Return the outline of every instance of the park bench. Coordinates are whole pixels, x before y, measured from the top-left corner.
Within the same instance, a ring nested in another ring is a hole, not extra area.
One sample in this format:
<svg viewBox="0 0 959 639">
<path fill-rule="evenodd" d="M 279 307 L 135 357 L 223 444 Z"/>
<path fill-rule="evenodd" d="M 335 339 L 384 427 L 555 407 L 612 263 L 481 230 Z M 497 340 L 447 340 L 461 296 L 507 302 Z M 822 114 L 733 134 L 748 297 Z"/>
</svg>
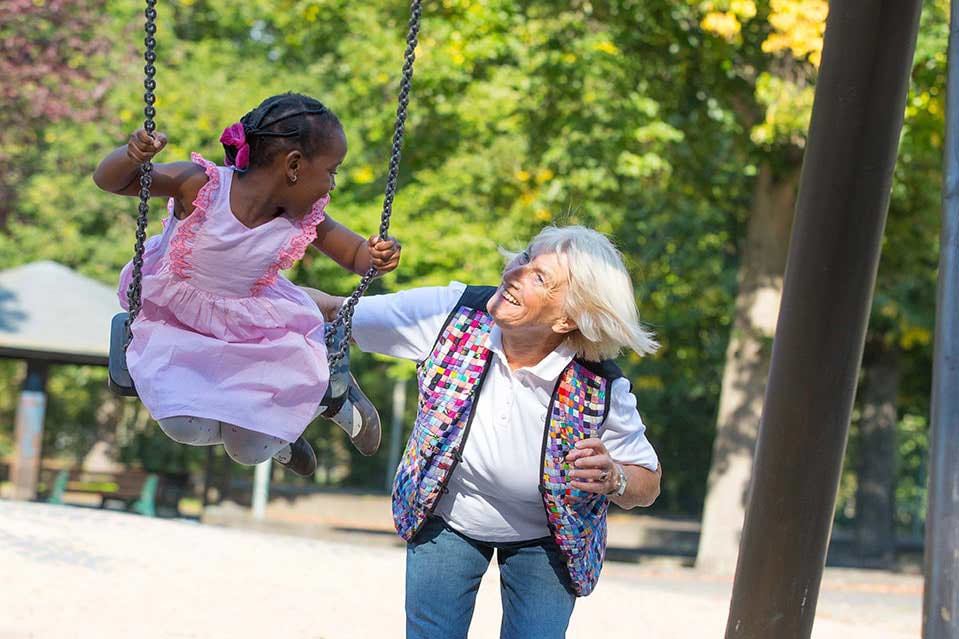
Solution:
<svg viewBox="0 0 959 639">
<path fill-rule="evenodd" d="M 57 472 L 51 483 L 47 502 L 54 504 L 65 504 L 64 496 L 68 493 L 80 493 L 100 496 L 100 508 L 106 507 L 110 502 L 121 502 L 126 509 L 151 517 L 156 516 L 157 497 L 161 482 L 159 475 L 139 470 L 128 470 L 117 472 L 96 472 L 73 469 L 69 470 L 64 469 Z"/>
</svg>

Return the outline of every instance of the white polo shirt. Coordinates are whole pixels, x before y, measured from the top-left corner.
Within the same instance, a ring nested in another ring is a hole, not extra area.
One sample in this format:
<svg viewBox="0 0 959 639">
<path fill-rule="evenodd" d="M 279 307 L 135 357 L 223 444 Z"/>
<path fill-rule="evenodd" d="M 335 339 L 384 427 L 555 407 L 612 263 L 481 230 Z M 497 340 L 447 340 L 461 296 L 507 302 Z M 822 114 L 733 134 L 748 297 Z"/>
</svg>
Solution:
<svg viewBox="0 0 959 639">
<path fill-rule="evenodd" d="M 448 483 L 449 493 L 441 498 L 434 512 L 458 532 L 483 542 L 517 542 L 549 536 L 545 509 L 539 489 L 542 450 L 547 409 L 558 378 L 575 354 L 565 343 L 534 366 L 511 371 L 502 350 L 501 331 L 494 324 L 488 345 L 493 354 L 490 368 L 480 392 L 466 443 L 462 450 L 462 462 L 456 466 Z M 445 322 L 467 286 L 454 281 L 446 287 L 428 287 L 360 299 L 353 318 L 353 338 L 362 350 L 420 362 L 428 357 Z M 645 435 L 645 427 L 636 409 L 637 402 L 625 377 L 612 383 L 610 409 L 599 436 L 616 462 L 643 466 L 655 472 L 658 466 L 657 455 Z"/>
</svg>

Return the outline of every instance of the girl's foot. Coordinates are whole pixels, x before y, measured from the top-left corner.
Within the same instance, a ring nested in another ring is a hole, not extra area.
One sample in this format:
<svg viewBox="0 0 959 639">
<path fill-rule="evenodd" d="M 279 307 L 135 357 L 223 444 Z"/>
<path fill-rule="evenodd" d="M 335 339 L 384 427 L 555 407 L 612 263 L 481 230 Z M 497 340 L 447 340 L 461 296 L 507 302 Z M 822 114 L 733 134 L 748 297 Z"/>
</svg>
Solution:
<svg viewBox="0 0 959 639">
<path fill-rule="evenodd" d="M 329 383 L 320 407 L 319 415 L 332 421 L 347 433 L 352 443 L 361 454 L 368 456 L 375 454 L 380 446 L 381 436 L 381 427 L 379 415 L 375 407 L 362 391 L 350 371 L 349 349 L 344 357 L 331 369 Z M 328 348 L 332 351 L 338 349 L 344 338 L 344 330 L 342 325 L 339 325 Z"/>
<path fill-rule="evenodd" d="M 311 445 L 301 435 L 297 440 L 282 449 L 275 455 L 273 459 L 296 474 L 305 477 L 312 475 L 315 471 L 317 466 L 317 459 L 314 451 Z"/>
<path fill-rule="evenodd" d="M 371 401 L 364 394 L 353 376 L 347 372 L 349 382 L 344 393 L 338 398 L 325 397 L 320 415 L 334 422 L 349 435 L 351 441 L 358 451 L 367 457 L 376 453 L 379 447 L 381 439 L 381 425 L 379 415 Z"/>
</svg>

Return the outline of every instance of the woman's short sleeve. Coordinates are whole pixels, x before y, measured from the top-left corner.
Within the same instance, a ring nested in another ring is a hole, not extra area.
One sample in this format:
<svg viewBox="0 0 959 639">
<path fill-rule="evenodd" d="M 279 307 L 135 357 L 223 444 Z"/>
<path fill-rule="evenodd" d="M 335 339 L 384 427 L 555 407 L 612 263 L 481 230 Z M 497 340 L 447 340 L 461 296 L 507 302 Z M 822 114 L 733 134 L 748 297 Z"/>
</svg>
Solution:
<svg viewBox="0 0 959 639">
<path fill-rule="evenodd" d="M 639 414 L 635 395 L 631 392 L 629 381 L 625 378 L 618 378 L 613 381 L 611 393 L 611 404 L 609 413 L 601 431 L 600 437 L 613 459 L 621 463 L 642 466 L 654 471 L 658 470 L 658 459 L 657 454 L 645 435 L 646 428 Z"/>
<path fill-rule="evenodd" d="M 361 350 L 420 362 L 428 356 L 447 318 L 466 288 L 466 284 L 451 282 L 448 286 L 417 288 L 390 294 L 363 297 L 357 304 L 353 318 L 353 338 Z"/>
</svg>

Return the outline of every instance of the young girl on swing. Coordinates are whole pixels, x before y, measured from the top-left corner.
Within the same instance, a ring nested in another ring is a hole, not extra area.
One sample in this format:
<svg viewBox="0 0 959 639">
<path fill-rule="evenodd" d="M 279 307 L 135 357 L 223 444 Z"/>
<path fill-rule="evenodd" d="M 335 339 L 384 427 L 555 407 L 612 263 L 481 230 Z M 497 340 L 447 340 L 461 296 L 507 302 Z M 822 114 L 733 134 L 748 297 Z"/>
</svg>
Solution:
<svg viewBox="0 0 959 639">
<path fill-rule="evenodd" d="M 217 166 L 194 153 L 191 161 L 154 165 L 151 195 L 170 198 L 163 233 L 147 240 L 142 271 L 142 307 L 134 322 L 126 362 L 140 398 L 166 434 L 177 442 L 193 445 L 223 444 L 232 460 L 250 466 L 272 458 L 300 475 L 311 475 L 317 463 L 312 448 L 301 434 L 316 416 L 329 381 L 323 317 L 310 297 L 278 272 L 291 267 L 311 244 L 348 270 L 362 275 L 371 267 L 383 274 L 397 268 L 401 247 L 394 238 L 365 240 L 324 213 L 348 147 L 342 125 L 331 111 L 313 98 L 290 93 L 267 99 L 222 133 L 227 167 Z M 103 190 L 132 197 L 139 194 L 139 166 L 163 149 L 168 139 L 161 133 L 151 136 L 141 129 L 132 134 L 128 144 L 110 153 L 95 170 L 94 181 Z M 372 441 L 339 422 L 364 454 L 372 454 L 379 444 L 378 427 Z M 125 308 L 132 275 L 132 261 L 120 274 L 119 298 Z"/>
</svg>

